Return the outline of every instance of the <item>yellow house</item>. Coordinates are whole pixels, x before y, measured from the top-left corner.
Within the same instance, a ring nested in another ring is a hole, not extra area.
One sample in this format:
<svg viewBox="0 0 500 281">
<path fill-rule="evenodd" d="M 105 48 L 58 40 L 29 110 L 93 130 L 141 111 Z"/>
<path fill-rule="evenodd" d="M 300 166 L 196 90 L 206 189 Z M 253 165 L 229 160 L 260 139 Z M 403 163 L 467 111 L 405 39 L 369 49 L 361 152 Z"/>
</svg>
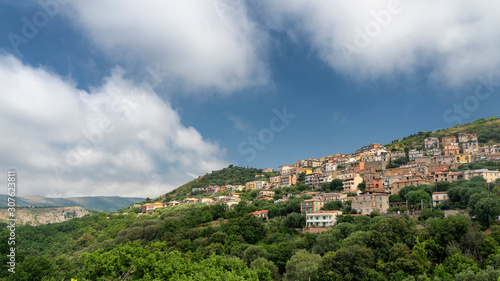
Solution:
<svg viewBox="0 0 500 281">
<path fill-rule="evenodd" d="M 308 199 L 310 200 L 305 200 L 301 202 L 301 213 L 303 213 L 303 214 L 315 211 L 320 211 L 322 207 L 323 207 L 325 202 L 323 200 L 317 199 Z"/>
<path fill-rule="evenodd" d="M 455 163 L 458 164 L 467 164 L 472 162 L 472 159 L 471 154 L 457 154 L 459 155 L 454 155 Z"/>
<path fill-rule="evenodd" d="M 298 168 L 297 170 L 297 174 L 299 174 L 303 172 L 307 175 L 311 174 L 313 172 L 311 168 Z"/>
</svg>

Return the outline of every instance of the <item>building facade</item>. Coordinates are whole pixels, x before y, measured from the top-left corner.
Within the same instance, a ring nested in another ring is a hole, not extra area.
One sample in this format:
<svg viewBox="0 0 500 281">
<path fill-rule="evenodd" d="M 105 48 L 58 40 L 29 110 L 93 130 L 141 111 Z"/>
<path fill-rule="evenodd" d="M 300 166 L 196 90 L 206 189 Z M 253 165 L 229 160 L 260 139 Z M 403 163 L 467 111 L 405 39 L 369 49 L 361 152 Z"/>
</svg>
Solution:
<svg viewBox="0 0 500 281">
<path fill-rule="evenodd" d="M 336 224 L 336 220 L 337 216 L 342 214 L 342 211 L 339 211 L 336 210 L 332 211 L 316 211 L 309 213 L 306 214 L 306 226 L 309 227 L 326 227 L 333 226 Z"/>
<path fill-rule="evenodd" d="M 301 202 L 301 213 L 304 214 L 316 211 L 320 211 L 323 206 L 324 206 L 324 200 L 318 199 L 308 199 L 310 200 L 305 200 Z"/>
<path fill-rule="evenodd" d="M 370 194 L 368 195 L 361 195 L 354 197 L 351 205 L 352 209 L 357 210 L 358 214 L 369 215 L 373 211 L 380 213 L 385 213 L 389 207 L 389 194 Z"/>
</svg>

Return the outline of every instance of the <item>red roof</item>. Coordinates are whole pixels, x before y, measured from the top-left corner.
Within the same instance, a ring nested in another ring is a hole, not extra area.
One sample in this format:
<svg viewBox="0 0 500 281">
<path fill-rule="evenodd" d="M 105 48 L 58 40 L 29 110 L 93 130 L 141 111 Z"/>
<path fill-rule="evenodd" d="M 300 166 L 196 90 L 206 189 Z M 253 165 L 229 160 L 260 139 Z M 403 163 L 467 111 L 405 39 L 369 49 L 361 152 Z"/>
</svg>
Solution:
<svg viewBox="0 0 500 281">
<path fill-rule="evenodd" d="M 262 211 L 258 211 L 251 213 L 254 215 L 265 213 L 268 213 L 268 210 L 260 210 Z"/>
<path fill-rule="evenodd" d="M 357 214 L 344 214 L 347 216 L 367 216 L 369 215 Z"/>
<path fill-rule="evenodd" d="M 309 213 L 338 213 L 338 212 L 342 213 L 342 211 L 338 210 L 323 210 L 319 211 L 314 211 Z"/>
</svg>

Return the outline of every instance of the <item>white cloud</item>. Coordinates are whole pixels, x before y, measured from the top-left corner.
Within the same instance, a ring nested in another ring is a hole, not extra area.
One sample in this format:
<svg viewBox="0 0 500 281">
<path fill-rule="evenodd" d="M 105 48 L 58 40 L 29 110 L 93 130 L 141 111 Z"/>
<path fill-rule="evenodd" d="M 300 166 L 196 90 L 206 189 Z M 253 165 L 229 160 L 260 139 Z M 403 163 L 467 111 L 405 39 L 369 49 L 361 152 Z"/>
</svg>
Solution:
<svg viewBox="0 0 500 281">
<path fill-rule="evenodd" d="M 201 175 L 224 166 L 225 150 L 215 143 L 205 140 L 195 128 L 183 126 L 177 112 L 153 91 L 123 79 L 121 70 L 115 70 L 112 75 L 104 80 L 102 86 L 94 89 L 90 93 L 77 89 L 71 81 L 66 81 L 44 69 L 27 66 L 12 56 L 0 56 L 0 87 L 2 91 L 2 102 L 0 106 L 0 169 L 17 168 L 19 176 L 19 195 L 72 196 L 95 195 L 146 196 L 158 196 L 192 179 L 192 175 Z"/>
<path fill-rule="evenodd" d="M 472 80 L 476 80 L 478 75 L 491 74 L 500 70 L 500 16 L 500 1 L 489 1 L 473 2 L 462 0 L 433 1 L 429 0 L 419 1 L 341 1 L 319 0 L 308 1 L 290 0 L 284 5 L 282 1 L 265 1 L 260 10 L 265 12 L 269 27 L 291 34 L 292 39 L 310 42 L 313 49 L 322 60 L 338 72 L 365 79 L 388 77 L 402 73 L 410 77 L 420 70 L 426 72 L 432 83 L 442 83 L 448 87 L 458 87 Z M 384 14 L 384 18 L 378 21 L 374 13 L 380 15 Z M 353 53 L 349 54 L 345 46 L 352 46 Z"/>
<path fill-rule="evenodd" d="M 127 0 L 84 0 L 70 2 L 73 8 L 68 17 L 86 32 L 96 45 L 110 56 L 121 62 L 140 63 L 153 66 L 159 65 L 162 70 L 168 72 L 185 87 L 197 90 L 214 89 L 226 94 L 249 87 L 266 85 L 270 76 L 263 60 L 263 53 L 266 43 L 266 33 L 260 31 L 257 26 L 249 17 L 244 3 L 220 0 L 208 1 L 202 0 L 168 1 L 153 0 L 148 2 Z"/>
</svg>

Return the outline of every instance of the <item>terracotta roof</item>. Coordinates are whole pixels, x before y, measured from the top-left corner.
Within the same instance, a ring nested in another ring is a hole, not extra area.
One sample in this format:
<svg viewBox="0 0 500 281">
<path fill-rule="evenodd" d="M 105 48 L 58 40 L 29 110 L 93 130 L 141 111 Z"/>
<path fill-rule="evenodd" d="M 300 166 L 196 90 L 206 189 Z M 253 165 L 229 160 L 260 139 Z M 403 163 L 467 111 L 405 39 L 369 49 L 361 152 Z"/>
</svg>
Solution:
<svg viewBox="0 0 500 281">
<path fill-rule="evenodd" d="M 305 200 L 301 202 L 313 202 L 318 201 L 323 202 L 323 200 L 317 199 L 307 199 L 309 200 Z"/>
<path fill-rule="evenodd" d="M 409 182 L 422 181 L 426 181 L 423 179 L 414 179 L 410 180 L 397 181 L 394 183 Z"/>
<path fill-rule="evenodd" d="M 446 191 L 443 191 L 439 192 L 434 192 L 431 194 L 447 194 L 447 192 Z"/>
<path fill-rule="evenodd" d="M 262 210 L 260 211 L 252 212 L 253 216 L 254 215 L 265 213 L 268 213 L 268 210 Z"/>
<path fill-rule="evenodd" d="M 320 210 L 322 211 L 318 211 L 310 212 L 311 213 L 340 213 L 338 212 L 342 213 L 342 211 L 338 210 Z"/>
<path fill-rule="evenodd" d="M 347 216 L 367 216 L 369 215 L 357 214 L 344 214 Z"/>
<path fill-rule="evenodd" d="M 388 195 L 385 193 L 373 193 L 371 194 L 366 194 L 357 196 L 357 197 L 368 196 L 373 196 L 384 195 Z"/>
</svg>

